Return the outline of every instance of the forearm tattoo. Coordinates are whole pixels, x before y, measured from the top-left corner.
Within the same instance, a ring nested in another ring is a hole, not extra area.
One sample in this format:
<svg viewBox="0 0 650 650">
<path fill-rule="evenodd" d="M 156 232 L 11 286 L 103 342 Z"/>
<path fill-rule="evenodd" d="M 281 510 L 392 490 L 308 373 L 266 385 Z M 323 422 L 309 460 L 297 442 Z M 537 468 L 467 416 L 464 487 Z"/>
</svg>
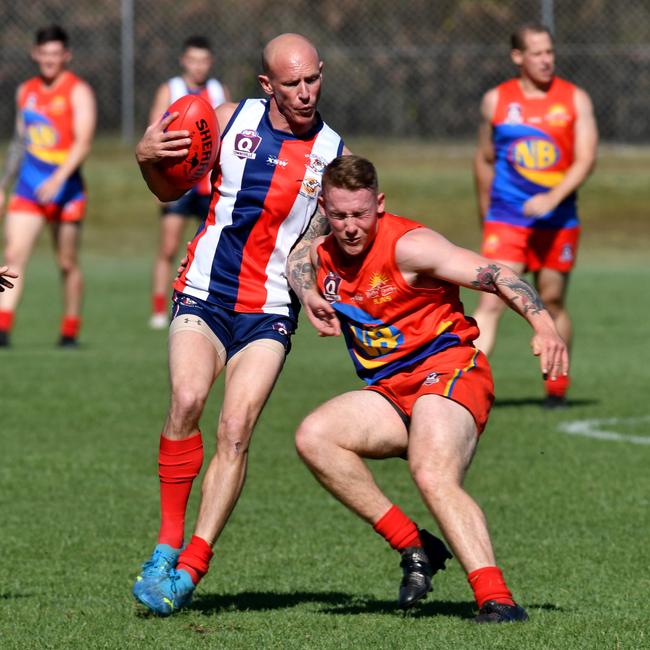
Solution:
<svg viewBox="0 0 650 650">
<path fill-rule="evenodd" d="M 543 302 L 533 287 L 525 279 L 515 276 L 501 277 L 502 268 L 496 264 L 491 264 L 486 267 L 477 268 L 477 279 L 472 282 L 472 286 L 483 291 L 500 294 L 502 298 L 506 300 L 510 306 L 523 314 L 529 313 L 538 314 L 545 309 Z M 514 296 L 504 293 L 501 287 L 505 287 L 515 294 Z"/>
<path fill-rule="evenodd" d="M 15 134 L 9 146 L 5 166 L 5 170 L 0 180 L 0 188 L 3 188 L 13 181 L 22 161 L 25 151 L 25 146 L 22 138 L 17 134 Z"/>
<path fill-rule="evenodd" d="M 312 289 L 315 285 L 315 272 L 310 259 L 310 250 L 312 242 L 318 237 L 329 233 L 329 224 L 326 217 L 318 210 L 313 216 L 307 229 L 290 254 L 287 263 L 288 279 L 293 290 L 301 297 L 304 291 Z"/>
</svg>

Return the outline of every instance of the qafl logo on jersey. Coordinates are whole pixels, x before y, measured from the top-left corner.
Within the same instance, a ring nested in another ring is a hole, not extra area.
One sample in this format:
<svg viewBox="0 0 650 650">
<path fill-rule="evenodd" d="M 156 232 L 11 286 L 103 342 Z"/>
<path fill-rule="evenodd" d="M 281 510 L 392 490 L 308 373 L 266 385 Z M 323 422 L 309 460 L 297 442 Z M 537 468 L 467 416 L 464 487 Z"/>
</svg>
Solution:
<svg viewBox="0 0 650 650">
<path fill-rule="evenodd" d="M 508 105 L 505 120 L 505 124 L 523 124 L 523 112 L 521 104 L 513 102 Z"/>
<path fill-rule="evenodd" d="M 553 127 L 565 127 L 571 120 L 571 116 L 566 107 L 562 104 L 553 104 L 544 118 L 549 125 Z"/>
<path fill-rule="evenodd" d="M 255 159 L 257 150 L 262 140 L 257 131 L 246 129 L 236 135 L 234 145 L 234 155 L 242 159 Z"/>
<path fill-rule="evenodd" d="M 340 300 L 339 289 L 341 281 L 341 277 L 337 274 L 331 271 L 327 273 L 327 274 L 323 282 L 323 295 L 328 302 L 332 303 Z"/>
<path fill-rule="evenodd" d="M 308 158 L 308 162 L 306 165 L 307 168 L 318 174 L 322 174 L 323 171 L 328 164 L 326 160 L 320 156 L 311 153 L 309 154 L 305 154 L 305 157 Z"/>
<path fill-rule="evenodd" d="M 376 272 L 371 275 L 370 282 L 370 288 L 366 292 L 366 297 L 371 300 L 376 304 L 380 304 L 391 301 L 396 290 L 395 286 L 391 282 L 391 278 L 385 274 L 380 272 Z"/>
</svg>

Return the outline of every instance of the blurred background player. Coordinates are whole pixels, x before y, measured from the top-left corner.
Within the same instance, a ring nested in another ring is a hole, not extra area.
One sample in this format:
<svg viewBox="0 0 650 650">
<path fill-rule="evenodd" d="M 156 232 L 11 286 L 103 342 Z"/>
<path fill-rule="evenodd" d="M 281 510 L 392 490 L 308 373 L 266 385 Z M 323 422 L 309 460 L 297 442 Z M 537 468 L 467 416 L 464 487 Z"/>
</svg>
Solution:
<svg viewBox="0 0 650 650">
<path fill-rule="evenodd" d="M 598 135 L 591 102 L 586 92 L 555 75 L 555 55 L 552 37 L 548 29 L 542 25 L 528 24 L 519 28 L 511 38 L 511 58 L 519 70 L 519 76 L 488 91 L 482 99 L 478 146 L 474 167 L 480 214 L 483 221 L 482 255 L 504 262 L 519 273 L 532 271 L 541 298 L 555 322 L 559 332 L 570 347 L 572 332 L 571 321 L 565 304 L 569 274 L 574 265 L 580 230 L 576 204 L 576 191 L 589 175 L 595 164 Z M 498 295 L 482 294 L 475 314 L 480 330 L 477 346 L 488 355 L 493 349 L 499 320 L 505 307 Z M 569 377 L 559 377 L 554 381 L 545 379 L 546 406 L 551 408 L 566 405 L 565 396 L 569 383 Z"/>
<path fill-rule="evenodd" d="M 172 269 L 182 239 L 184 226 L 187 218 L 193 216 L 204 219 L 208 212 L 211 192 L 209 172 L 201 181 L 178 200 L 163 205 L 160 226 L 160 239 L 152 275 L 152 313 L 149 325 L 154 329 L 163 329 L 169 326 L 168 304 Z M 190 94 L 203 96 L 214 108 L 231 99 L 227 87 L 214 78 L 208 78 L 214 60 L 210 41 L 202 36 L 191 36 L 184 41 L 180 61 L 182 75 L 171 78 L 159 87 L 150 111 L 149 124 L 159 121 L 169 105 L 181 97 Z"/>
<path fill-rule="evenodd" d="M 418 223 L 384 212 L 384 194 L 378 191 L 376 171 L 372 163 L 355 155 L 336 158 L 324 171 L 319 204 L 331 225 L 332 234 L 314 241 L 310 258 L 317 271 L 317 288 L 332 306 L 316 326 L 321 336 L 331 333 L 332 317 L 338 317 L 357 374 L 367 383 L 365 389 L 344 393 L 323 404 L 303 421 L 295 436 L 299 454 L 323 486 L 386 539 L 401 555 L 404 574 L 397 604 L 408 608 L 427 594 L 434 569 L 444 568 L 445 551 L 439 540 L 430 551 L 432 539 L 383 494 L 363 460 L 408 456 L 409 469 L 424 501 L 467 574 L 479 608 L 478 623 L 525 621 L 527 613 L 515 603 L 496 562 L 484 514 L 462 485 L 488 417 L 493 398 L 493 384 L 488 360 L 472 343 L 479 333 L 474 321 L 465 317 L 459 294 L 459 285 L 497 294 L 530 324 L 534 332 L 531 347 L 540 358 L 542 372 L 554 377 L 568 371 L 567 348 L 534 289 L 507 266 L 492 262 L 474 252 L 454 246 L 440 235 Z"/>
<path fill-rule="evenodd" d="M 78 259 L 81 224 L 86 208 L 86 193 L 80 170 L 81 164 L 89 154 L 96 124 L 96 104 L 93 92 L 89 85 L 66 68 L 71 59 L 68 35 L 60 26 L 53 25 L 38 30 L 31 54 L 40 74 L 20 85 L 16 97 L 16 124 L 14 140 L 10 148 L 6 172 L 0 182 L 0 210 L 4 206 L 6 189 L 18 172 L 18 179 L 8 206 L 5 224 L 5 243 L 4 260 L 18 275 L 14 290 L 0 295 L 0 346 L 7 346 L 16 308 L 22 293 L 25 266 L 46 220 L 51 226 L 57 262 L 62 274 L 64 311 L 61 323 L 59 345 L 66 347 L 76 347 L 81 321 L 83 278 Z"/>
</svg>

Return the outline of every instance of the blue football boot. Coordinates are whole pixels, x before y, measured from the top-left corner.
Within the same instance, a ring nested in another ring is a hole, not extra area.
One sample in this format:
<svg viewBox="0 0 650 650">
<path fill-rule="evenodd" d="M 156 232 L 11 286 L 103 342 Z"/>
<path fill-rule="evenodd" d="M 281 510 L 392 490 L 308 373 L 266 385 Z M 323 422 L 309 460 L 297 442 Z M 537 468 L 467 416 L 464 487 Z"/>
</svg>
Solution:
<svg viewBox="0 0 650 650">
<path fill-rule="evenodd" d="M 175 568 L 181 549 L 176 549 L 166 544 L 158 544 L 155 548 L 151 556 L 142 566 L 141 572 L 136 578 L 133 588 L 133 594 L 138 601 L 143 602 L 141 595 L 152 585 L 156 583 L 162 578 L 167 577 L 171 569 Z"/>
<path fill-rule="evenodd" d="M 184 570 L 177 570 L 172 568 L 167 575 L 162 577 L 155 581 L 149 581 L 143 589 L 136 595 L 137 599 L 156 615 L 165 617 L 170 615 L 185 606 L 190 604 L 195 587 L 188 572 Z"/>
</svg>

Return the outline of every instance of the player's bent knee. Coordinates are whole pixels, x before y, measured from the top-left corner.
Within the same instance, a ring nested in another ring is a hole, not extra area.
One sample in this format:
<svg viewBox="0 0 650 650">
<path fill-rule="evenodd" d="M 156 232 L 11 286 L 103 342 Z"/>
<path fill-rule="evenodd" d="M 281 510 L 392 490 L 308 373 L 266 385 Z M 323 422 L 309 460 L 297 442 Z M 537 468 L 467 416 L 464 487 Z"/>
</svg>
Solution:
<svg viewBox="0 0 650 650">
<path fill-rule="evenodd" d="M 222 417 L 217 434 L 217 452 L 231 461 L 237 461 L 247 453 L 249 446 L 253 427 L 253 423 L 249 418 L 235 414 L 234 415 Z"/>
<path fill-rule="evenodd" d="M 324 425 L 325 423 L 316 415 L 312 414 L 303 420 L 296 432 L 295 437 L 295 444 L 297 452 L 304 461 L 309 461 L 322 454 L 323 448 L 329 443 L 334 443 L 331 437 L 327 437 L 327 429 Z"/>
<path fill-rule="evenodd" d="M 454 488 L 460 486 L 460 481 L 446 472 L 438 470 L 426 464 L 409 461 L 409 467 L 414 481 L 421 492 L 426 492 L 428 496 L 432 499 L 438 498 L 443 499 L 446 492 L 449 488 Z"/>
<path fill-rule="evenodd" d="M 199 390 L 191 386 L 184 385 L 182 386 L 174 387 L 172 391 L 171 410 L 172 418 L 183 421 L 196 420 L 200 417 L 207 398 L 207 393 Z"/>
</svg>

